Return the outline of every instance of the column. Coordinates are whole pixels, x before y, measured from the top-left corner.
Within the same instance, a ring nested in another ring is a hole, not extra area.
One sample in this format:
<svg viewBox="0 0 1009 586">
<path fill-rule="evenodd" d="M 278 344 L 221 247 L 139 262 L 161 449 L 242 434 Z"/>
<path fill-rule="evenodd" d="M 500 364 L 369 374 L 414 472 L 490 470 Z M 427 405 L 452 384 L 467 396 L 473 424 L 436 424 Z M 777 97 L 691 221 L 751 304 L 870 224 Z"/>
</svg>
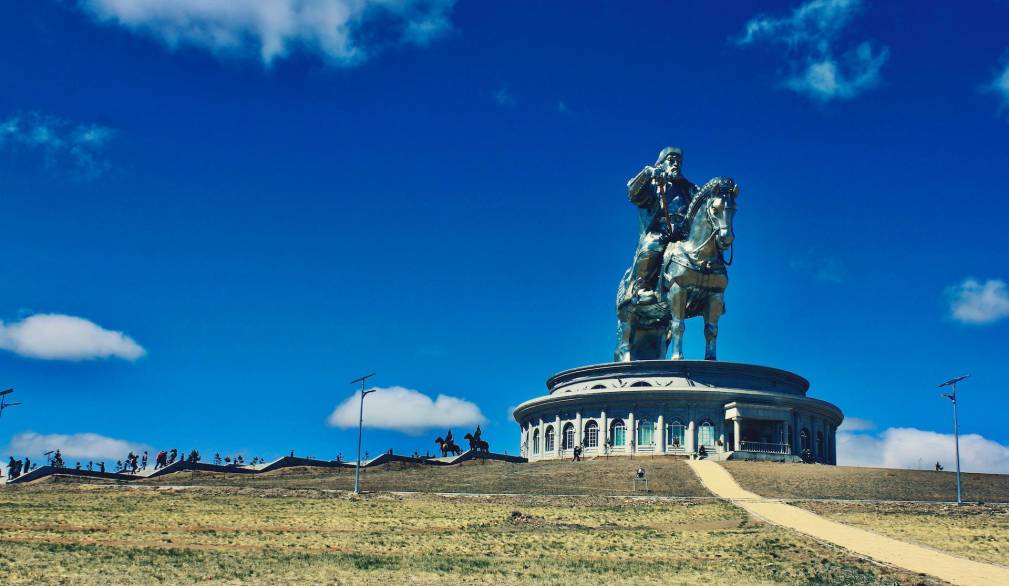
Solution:
<svg viewBox="0 0 1009 586">
<path fill-rule="evenodd" d="M 580 410 L 576 413 L 575 438 L 575 445 L 584 448 L 583 422 L 582 418 L 582 414 Z"/>
<path fill-rule="evenodd" d="M 801 455 L 801 444 L 800 435 L 799 416 L 797 412 L 792 412 L 792 451 L 793 455 Z"/>
<path fill-rule="evenodd" d="M 741 448 L 741 428 L 740 417 L 733 418 L 734 443 L 733 450 L 738 452 Z"/>
<path fill-rule="evenodd" d="M 684 446 L 688 454 L 693 454 L 696 450 L 696 444 L 695 423 L 693 418 L 692 409 L 688 421 L 684 441 Z"/>
<path fill-rule="evenodd" d="M 636 436 L 636 430 L 634 416 L 633 412 L 629 412 L 626 422 L 627 438 L 625 438 L 626 448 L 631 454 L 635 453 L 637 449 Z"/>
<path fill-rule="evenodd" d="M 599 453 L 604 453 L 606 450 L 606 443 L 609 439 L 609 423 L 605 409 L 602 409 L 600 416 L 600 422 L 598 450 Z"/>
<path fill-rule="evenodd" d="M 656 440 L 656 451 L 661 454 L 665 453 L 666 447 L 665 443 L 666 439 L 664 418 L 663 414 L 659 414 L 656 421 L 658 438 Z"/>
<path fill-rule="evenodd" d="M 537 459 L 540 459 L 544 457 L 545 437 L 545 423 L 542 416 L 539 421 L 539 443 L 537 447 L 538 452 Z"/>
<path fill-rule="evenodd" d="M 561 447 L 562 443 L 561 432 L 561 419 L 559 414 L 555 416 L 555 442 L 554 446 L 555 450 L 555 457 L 560 460 L 561 454 Z"/>
<path fill-rule="evenodd" d="M 829 433 L 831 451 L 830 449 L 830 464 L 837 465 L 836 446 L 836 427 L 832 425 L 830 427 L 830 435 Z"/>
</svg>

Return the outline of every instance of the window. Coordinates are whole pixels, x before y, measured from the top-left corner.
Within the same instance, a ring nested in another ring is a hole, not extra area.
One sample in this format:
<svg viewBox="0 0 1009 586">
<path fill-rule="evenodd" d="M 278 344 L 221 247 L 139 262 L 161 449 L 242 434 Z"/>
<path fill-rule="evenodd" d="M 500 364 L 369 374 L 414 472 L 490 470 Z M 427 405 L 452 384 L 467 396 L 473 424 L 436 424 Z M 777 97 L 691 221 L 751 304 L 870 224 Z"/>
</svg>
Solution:
<svg viewBox="0 0 1009 586">
<path fill-rule="evenodd" d="M 585 425 L 584 432 L 584 447 L 589 448 L 597 448 L 599 444 L 599 429 L 598 424 L 594 421 L 590 421 Z"/>
<path fill-rule="evenodd" d="M 611 426 L 611 438 L 613 446 L 624 446 L 626 441 L 625 432 L 625 425 L 622 419 L 616 419 Z"/>
<path fill-rule="evenodd" d="M 653 385 L 646 381 L 638 381 L 630 385 L 632 387 L 653 387 L 651 386 Z"/>
<path fill-rule="evenodd" d="M 818 459 L 823 460 L 824 458 L 824 437 L 822 432 L 817 432 L 816 441 L 816 453 Z"/>
<path fill-rule="evenodd" d="M 547 428 L 545 434 L 545 444 L 544 451 L 550 452 L 555 450 L 555 433 L 554 428 L 551 426 Z"/>
<path fill-rule="evenodd" d="M 641 446 L 644 445 L 655 445 L 654 430 L 654 423 L 647 420 L 643 420 L 638 424 L 637 445 Z"/>
<path fill-rule="evenodd" d="M 683 447 L 685 444 L 684 440 L 685 434 L 685 427 L 677 420 L 675 420 L 666 426 L 667 440 L 667 444 L 669 447 L 676 448 Z"/>
<path fill-rule="evenodd" d="M 703 421 L 698 428 L 698 444 L 710 448 L 715 446 L 715 433 L 714 426 L 708 421 Z"/>
<path fill-rule="evenodd" d="M 810 449 L 810 437 L 808 429 L 804 428 L 800 431 L 800 448 L 803 452 Z"/>
<path fill-rule="evenodd" d="M 539 429 L 535 429 L 533 433 L 533 437 L 532 452 L 534 454 L 540 454 L 540 433 Z"/>
<path fill-rule="evenodd" d="M 568 423 L 563 427 L 562 445 L 562 449 L 572 449 L 574 445 L 575 432 L 573 423 Z"/>
</svg>

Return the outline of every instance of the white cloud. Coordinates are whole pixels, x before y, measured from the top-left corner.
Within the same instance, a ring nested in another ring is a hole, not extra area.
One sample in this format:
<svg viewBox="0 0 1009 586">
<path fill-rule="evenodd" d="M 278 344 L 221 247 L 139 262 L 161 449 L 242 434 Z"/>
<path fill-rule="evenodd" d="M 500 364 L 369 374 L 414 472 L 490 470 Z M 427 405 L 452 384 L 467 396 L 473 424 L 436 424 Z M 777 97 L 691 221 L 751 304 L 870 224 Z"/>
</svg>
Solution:
<svg viewBox="0 0 1009 586">
<path fill-rule="evenodd" d="M 107 330 L 84 318 L 58 314 L 36 314 L 17 322 L 0 323 L 0 349 L 8 350 L 25 357 L 53 360 L 82 360 L 115 357 L 133 361 L 144 355 L 146 351 L 130 337 L 121 332 Z"/>
<path fill-rule="evenodd" d="M 86 179 L 93 179 L 108 169 L 108 163 L 101 157 L 101 152 L 107 145 L 115 133 L 112 129 L 100 125 L 75 123 L 59 117 L 32 112 L 25 114 L 16 114 L 0 122 L 0 148 L 19 148 L 41 152 L 49 165 L 59 165 L 66 161 L 70 162 L 74 171 Z"/>
<path fill-rule="evenodd" d="M 870 430 L 875 428 L 875 424 L 871 421 L 854 417 L 845 417 L 841 425 L 838 429 L 839 432 L 850 432 Z"/>
<path fill-rule="evenodd" d="M 821 101 L 852 98 L 877 85 L 880 81 L 880 70 L 890 54 L 886 46 L 876 51 L 870 42 L 865 41 L 838 56 L 838 43 L 840 36 L 863 7 L 861 0 L 812 0 L 799 6 L 789 16 L 775 17 L 761 15 L 753 18 L 746 24 L 744 32 L 735 42 L 740 46 L 761 43 L 783 46 L 787 54 L 789 73 L 783 85 L 798 93 L 807 95 Z"/>
<path fill-rule="evenodd" d="M 29 455 L 32 459 L 41 458 L 45 452 L 59 449 L 67 466 L 73 466 L 71 459 L 101 460 L 106 459 L 123 459 L 130 451 L 139 454 L 146 450 L 150 451 L 150 447 L 142 443 L 106 437 L 95 433 L 59 434 L 41 434 L 33 432 L 25 432 L 14 435 L 7 448 L 8 453 L 17 458 Z"/>
<path fill-rule="evenodd" d="M 418 391 L 396 386 L 387 388 L 379 388 L 364 399 L 364 427 L 394 430 L 416 435 L 426 430 L 454 427 L 474 426 L 486 421 L 478 406 L 471 402 L 451 396 L 439 394 L 434 400 Z M 359 393 L 355 393 L 337 406 L 328 419 L 329 425 L 342 428 L 353 428 L 358 426 L 359 406 Z"/>
<path fill-rule="evenodd" d="M 1009 289 L 1004 281 L 996 279 L 990 279 L 982 283 L 972 278 L 968 278 L 958 285 L 948 288 L 946 292 L 949 302 L 950 316 L 957 321 L 969 324 L 988 324 L 1004 318 L 1009 317 Z"/>
<path fill-rule="evenodd" d="M 516 104 L 516 99 L 507 86 L 502 86 L 492 94 L 493 99 L 502 107 L 514 107 Z"/>
<path fill-rule="evenodd" d="M 1006 59 L 1005 65 L 1001 71 L 997 72 L 993 80 L 984 86 L 983 89 L 994 93 L 1001 99 L 1003 109 L 1009 108 L 1009 59 Z"/>
<path fill-rule="evenodd" d="M 385 44 L 409 44 L 425 46 L 451 29 L 449 15 L 456 0 L 79 0 L 78 5 L 96 20 L 116 24 L 137 33 L 152 37 L 171 48 L 190 46 L 207 50 L 217 55 L 259 58 L 266 65 L 297 52 L 316 55 L 333 65 L 353 65 L 364 61 Z"/>
<path fill-rule="evenodd" d="M 948 470 L 953 469 L 955 455 L 954 434 L 945 434 L 911 428 L 890 428 L 879 434 L 861 434 L 839 430 L 837 436 L 838 465 L 913 469 L 920 466 L 931 468 L 938 461 Z M 962 434 L 959 439 L 962 471 L 1009 474 L 1009 446 L 1003 445 L 977 434 Z"/>
</svg>

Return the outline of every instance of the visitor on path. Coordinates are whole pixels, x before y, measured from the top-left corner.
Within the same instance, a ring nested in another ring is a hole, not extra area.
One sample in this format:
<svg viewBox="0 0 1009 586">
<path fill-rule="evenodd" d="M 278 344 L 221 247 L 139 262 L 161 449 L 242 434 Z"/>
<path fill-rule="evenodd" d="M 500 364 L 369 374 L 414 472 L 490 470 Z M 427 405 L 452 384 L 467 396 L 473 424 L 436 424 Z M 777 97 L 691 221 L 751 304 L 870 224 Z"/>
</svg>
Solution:
<svg viewBox="0 0 1009 586">
<path fill-rule="evenodd" d="M 146 450 L 143 452 L 141 469 L 146 470 L 148 462 L 148 451 Z"/>
<path fill-rule="evenodd" d="M 56 449 L 53 461 L 53 466 L 59 468 L 64 468 L 65 466 L 61 453 L 60 449 Z"/>
<path fill-rule="evenodd" d="M 87 470 L 89 471 L 93 471 L 94 467 L 93 465 L 93 461 L 89 461 L 87 466 Z"/>
<path fill-rule="evenodd" d="M 941 471 L 944 469 L 942 465 L 937 461 L 935 465 L 935 470 L 937 471 Z"/>
<path fill-rule="evenodd" d="M 77 470 L 81 470 L 82 468 L 80 461 L 77 461 L 76 464 L 75 469 Z"/>
<path fill-rule="evenodd" d="M 131 464 L 132 474 L 136 475 L 139 468 L 138 456 L 134 454 L 132 458 Z"/>
<path fill-rule="evenodd" d="M 221 453 L 215 453 L 214 458 L 214 464 L 217 465 L 221 465 L 222 463 L 222 458 L 220 454 Z"/>
<path fill-rule="evenodd" d="M 116 471 L 118 473 L 122 473 L 124 470 L 124 466 L 122 461 L 121 460 L 117 460 Z"/>
<path fill-rule="evenodd" d="M 27 456 L 25 459 L 24 469 L 24 473 L 30 472 L 31 470 L 31 462 L 30 460 Z"/>
<path fill-rule="evenodd" d="M 105 468 L 105 464 L 102 460 L 99 464 L 99 468 L 101 473 L 105 473 L 106 472 Z"/>
<path fill-rule="evenodd" d="M 7 463 L 8 476 L 10 479 L 14 479 L 15 461 L 12 455 L 11 457 L 10 455 L 8 465 Z"/>
<path fill-rule="evenodd" d="M 177 448 L 172 448 L 169 453 L 168 458 L 167 464 L 170 465 L 174 463 L 178 457 L 178 452 Z"/>
<path fill-rule="evenodd" d="M 645 478 L 645 471 L 643 467 L 639 467 L 636 472 L 636 475 L 637 479 L 642 480 Z"/>
<path fill-rule="evenodd" d="M 582 461 L 582 449 L 580 445 L 576 445 L 573 450 L 573 462 Z"/>
<path fill-rule="evenodd" d="M 699 460 L 707 457 L 707 451 L 704 445 L 700 445 L 697 453 L 697 457 Z"/>
</svg>

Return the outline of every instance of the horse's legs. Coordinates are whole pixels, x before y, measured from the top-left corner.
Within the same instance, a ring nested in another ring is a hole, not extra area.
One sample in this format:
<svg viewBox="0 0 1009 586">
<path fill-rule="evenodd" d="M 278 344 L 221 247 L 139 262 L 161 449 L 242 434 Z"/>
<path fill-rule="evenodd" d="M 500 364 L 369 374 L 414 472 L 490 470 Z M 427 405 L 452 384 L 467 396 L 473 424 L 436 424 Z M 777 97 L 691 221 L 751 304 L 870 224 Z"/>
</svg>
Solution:
<svg viewBox="0 0 1009 586">
<path fill-rule="evenodd" d="M 706 341 L 705 356 L 705 360 L 709 360 L 713 361 L 717 360 L 716 353 L 716 345 L 718 330 L 718 321 L 724 310 L 724 299 L 722 293 L 715 293 L 710 295 L 704 315 L 705 325 L 705 337 Z"/>
<path fill-rule="evenodd" d="M 683 345 L 683 336 L 685 329 L 684 322 L 686 309 L 687 295 L 686 290 L 674 282 L 669 284 L 668 294 L 667 298 L 671 316 L 670 331 L 672 352 L 670 358 L 673 360 L 683 360 L 683 355 L 682 347 Z"/>
</svg>

